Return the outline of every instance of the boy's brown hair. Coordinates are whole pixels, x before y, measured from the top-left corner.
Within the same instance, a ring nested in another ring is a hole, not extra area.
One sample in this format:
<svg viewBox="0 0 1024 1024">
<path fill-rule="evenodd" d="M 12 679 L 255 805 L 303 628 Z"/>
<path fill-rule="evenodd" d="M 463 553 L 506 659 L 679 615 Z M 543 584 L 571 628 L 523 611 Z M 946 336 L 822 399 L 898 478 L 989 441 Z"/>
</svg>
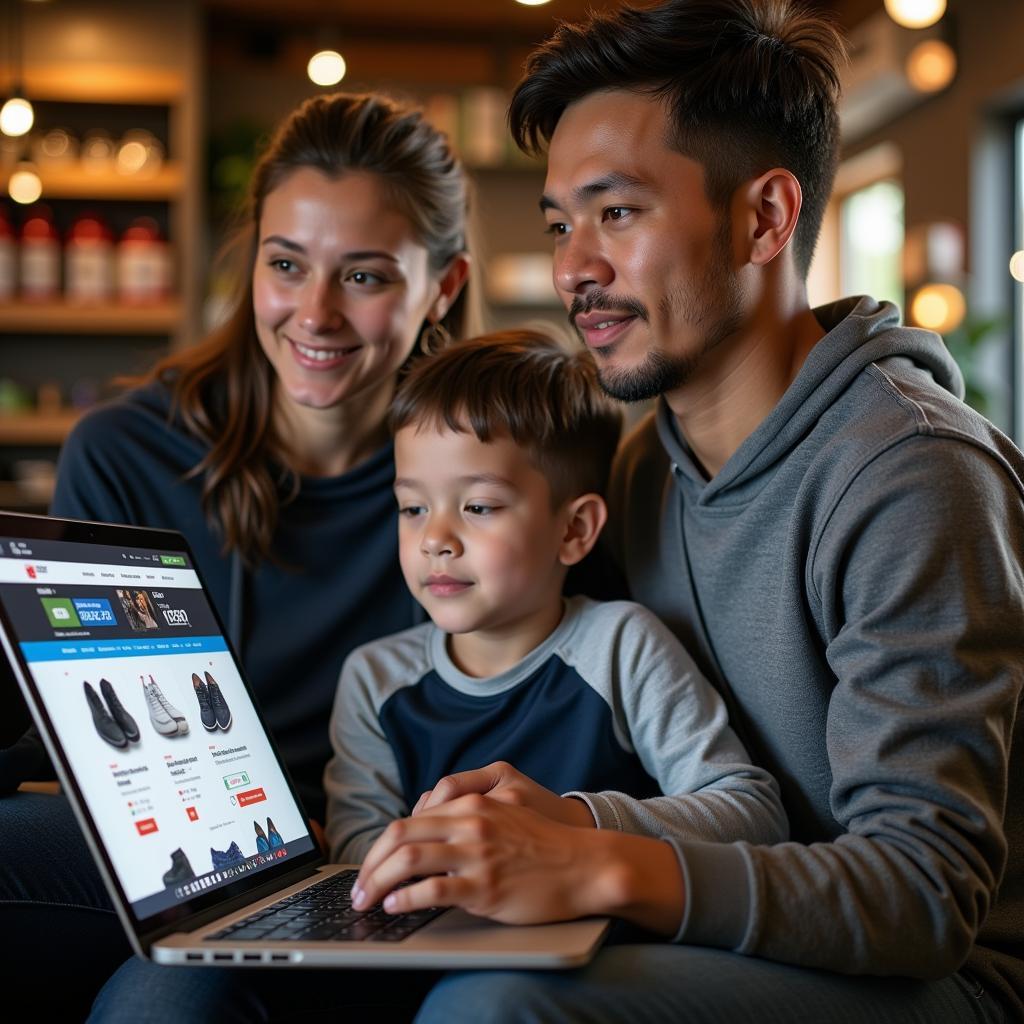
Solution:
<svg viewBox="0 0 1024 1024">
<path fill-rule="evenodd" d="M 391 408 L 389 420 L 393 432 L 411 426 L 472 432 L 483 444 L 505 436 L 524 449 L 536 467 L 549 479 L 554 506 L 585 493 L 604 494 L 621 428 L 621 415 L 600 390 L 594 363 L 585 352 L 569 352 L 546 334 L 528 330 L 512 330 L 489 334 L 458 343 L 417 362 L 402 382 Z"/>
</svg>

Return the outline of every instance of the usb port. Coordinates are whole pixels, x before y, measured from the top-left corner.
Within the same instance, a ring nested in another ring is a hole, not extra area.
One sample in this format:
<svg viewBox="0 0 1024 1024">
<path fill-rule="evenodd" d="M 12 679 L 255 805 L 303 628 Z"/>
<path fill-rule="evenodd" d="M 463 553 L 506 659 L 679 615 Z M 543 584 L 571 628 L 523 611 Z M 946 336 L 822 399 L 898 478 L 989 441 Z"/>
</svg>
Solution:
<svg viewBox="0 0 1024 1024">
<path fill-rule="evenodd" d="M 262 961 L 262 955 L 259 953 L 243 953 L 242 956 L 243 961 L 247 961 L 250 962 L 254 961 L 258 962 Z"/>
<path fill-rule="evenodd" d="M 186 954 L 186 961 L 204 961 L 204 953 L 194 953 L 190 952 Z"/>
<path fill-rule="evenodd" d="M 289 959 L 289 955 L 284 953 L 271 953 L 271 960 L 277 962 L 283 961 L 287 962 Z"/>
<path fill-rule="evenodd" d="M 234 960 L 233 954 L 229 953 L 214 953 L 213 956 L 214 961 L 226 961 L 230 962 Z"/>
</svg>

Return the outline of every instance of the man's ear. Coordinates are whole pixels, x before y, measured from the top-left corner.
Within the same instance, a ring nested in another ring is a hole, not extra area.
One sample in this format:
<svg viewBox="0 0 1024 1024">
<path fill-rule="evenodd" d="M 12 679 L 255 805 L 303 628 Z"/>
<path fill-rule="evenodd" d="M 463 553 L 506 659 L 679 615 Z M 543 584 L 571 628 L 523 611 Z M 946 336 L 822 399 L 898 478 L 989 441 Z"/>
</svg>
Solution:
<svg viewBox="0 0 1024 1024">
<path fill-rule="evenodd" d="M 428 314 L 428 318 L 433 324 L 441 321 L 451 308 L 465 285 L 468 278 L 470 267 L 470 256 L 465 252 L 455 255 L 443 273 L 439 281 L 439 294 L 432 305 Z"/>
<path fill-rule="evenodd" d="M 775 258 L 788 244 L 796 228 L 802 206 L 802 191 L 799 181 L 791 172 L 783 168 L 773 168 L 739 188 L 745 216 L 746 240 L 750 263 L 763 266 Z"/>
<path fill-rule="evenodd" d="M 567 567 L 578 563 L 592 550 L 607 520 L 607 507 L 604 499 L 596 493 L 587 493 L 569 502 L 565 509 L 565 530 L 559 551 L 559 561 Z"/>
</svg>

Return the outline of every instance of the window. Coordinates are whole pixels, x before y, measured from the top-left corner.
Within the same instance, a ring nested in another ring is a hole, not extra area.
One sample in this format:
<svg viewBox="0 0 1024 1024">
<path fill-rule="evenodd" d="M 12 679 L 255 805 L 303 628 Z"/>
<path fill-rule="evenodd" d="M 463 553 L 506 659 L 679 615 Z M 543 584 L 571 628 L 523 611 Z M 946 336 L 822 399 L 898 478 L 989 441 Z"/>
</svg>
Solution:
<svg viewBox="0 0 1024 1024">
<path fill-rule="evenodd" d="M 840 275 L 840 294 L 846 295 L 866 294 L 881 299 L 891 300 L 902 307 L 904 302 L 904 287 L 902 269 L 902 250 L 904 238 L 904 197 L 902 188 L 896 181 L 886 180 L 873 183 L 841 198 L 839 207 Z"/>
</svg>

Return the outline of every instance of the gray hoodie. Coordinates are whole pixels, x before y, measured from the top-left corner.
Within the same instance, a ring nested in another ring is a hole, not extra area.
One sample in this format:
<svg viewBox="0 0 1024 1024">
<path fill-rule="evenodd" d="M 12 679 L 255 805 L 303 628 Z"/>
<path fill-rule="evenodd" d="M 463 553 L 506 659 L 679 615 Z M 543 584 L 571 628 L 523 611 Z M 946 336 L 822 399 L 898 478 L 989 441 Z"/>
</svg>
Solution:
<svg viewBox="0 0 1024 1024">
<path fill-rule="evenodd" d="M 1008 439 L 961 402 L 962 377 L 938 336 L 899 326 L 896 307 L 860 297 L 814 310 L 826 332 L 778 404 L 711 481 L 694 462 L 664 401 L 627 439 L 612 476 L 610 538 L 634 596 L 671 627 L 727 700 L 734 726 L 754 758 L 779 779 L 794 841 L 774 846 L 677 842 L 689 895 L 680 940 L 843 973 L 940 977 L 963 966 L 1024 1015 L 1024 742 L 1019 711 L 1024 676 L 1024 458 Z"/>
</svg>

